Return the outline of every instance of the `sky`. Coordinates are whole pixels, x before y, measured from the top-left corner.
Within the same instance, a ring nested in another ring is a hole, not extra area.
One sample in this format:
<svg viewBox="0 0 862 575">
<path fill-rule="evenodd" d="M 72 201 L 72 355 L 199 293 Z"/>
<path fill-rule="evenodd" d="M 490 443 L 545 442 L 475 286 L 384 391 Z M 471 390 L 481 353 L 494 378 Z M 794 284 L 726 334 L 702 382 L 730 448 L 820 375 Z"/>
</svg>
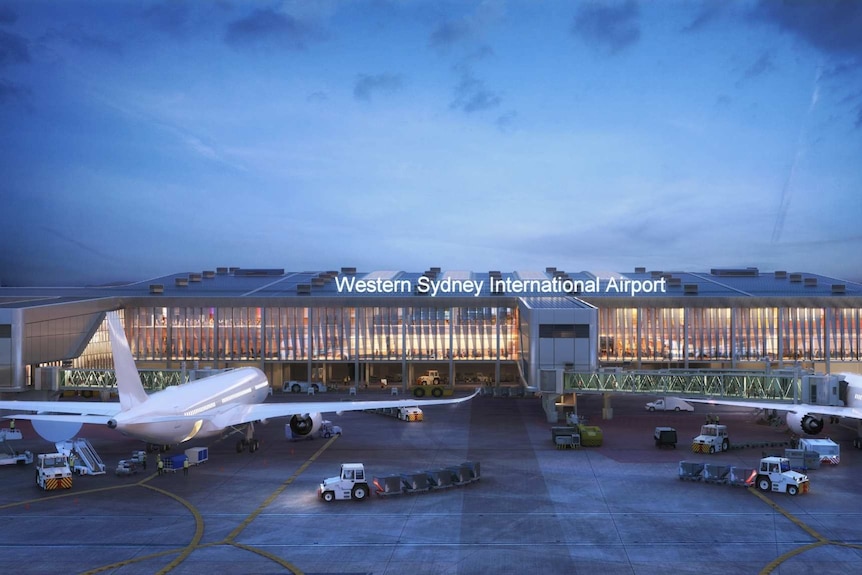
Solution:
<svg viewBox="0 0 862 575">
<path fill-rule="evenodd" d="M 860 282 L 862 274 L 862 2 L 851 0 L 785 1 L 410 1 L 0 0 L 0 284 L 39 286 L 101 284 L 226 267 L 337 270 L 498 270 L 633 271 L 635 267 L 667 271 L 706 271 L 719 266 L 818 273 Z"/>
</svg>

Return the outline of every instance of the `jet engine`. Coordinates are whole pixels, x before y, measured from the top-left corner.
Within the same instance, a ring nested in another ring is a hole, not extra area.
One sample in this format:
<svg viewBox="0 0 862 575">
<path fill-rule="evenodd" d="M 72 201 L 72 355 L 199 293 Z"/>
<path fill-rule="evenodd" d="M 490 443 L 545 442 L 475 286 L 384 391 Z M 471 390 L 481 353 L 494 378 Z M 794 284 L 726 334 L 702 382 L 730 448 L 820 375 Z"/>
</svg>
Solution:
<svg viewBox="0 0 862 575">
<path fill-rule="evenodd" d="M 319 430 L 322 422 L 322 417 L 320 413 L 315 413 L 311 414 L 298 414 L 291 417 L 289 421 L 289 427 L 294 436 L 301 437 L 312 435 Z"/>
<path fill-rule="evenodd" d="M 796 435 L 817 435 L 823 430 L 824 424 L 823 418 L 814 415 L 788 412 L 786 420 L 788 426 Z"/>
</svg>

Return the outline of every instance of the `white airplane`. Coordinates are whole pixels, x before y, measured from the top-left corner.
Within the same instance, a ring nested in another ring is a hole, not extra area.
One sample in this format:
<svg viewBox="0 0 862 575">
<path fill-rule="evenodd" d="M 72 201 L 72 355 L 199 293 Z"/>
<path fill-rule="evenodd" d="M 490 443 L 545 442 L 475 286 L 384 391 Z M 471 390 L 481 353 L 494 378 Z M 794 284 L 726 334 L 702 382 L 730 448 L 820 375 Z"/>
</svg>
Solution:
<svg viewBox="0 0 862 575">
<path fill-rule="evenodd" d="M 295 435 L 304 436 L 315 433 L 320 427 L 322 420 L 321 412 L 339 412 L 383 408 L 414 407 L 420 405 L 456 404 L 472 399 L 480 390 L 469 396 L 455 399 L 279 403 L 262 403 L 270 393 L 269 381 L 261 370 L 251 367 L 233 369 L 191 382 L 149 394 L 144 389 L 117 312 L 108 312 L 107 317 L 120 402 L 0 401 L 0 409 L 36 413 L 17 413 L 5 416 L 6 419 L 30 420 L 39 435 L 51 442 L 65 441 L 75 436 L 84 423 L 105 425 L 123 434 L 156 445 L 173 445 L 197 438 L 220 435 L 230 428 L 245 426 L 245 439 L 238 441 L 237 451 L 247 447 L 252 452 L 257 450 L 259 443 L 254 437 L 253 423 L 280 417 L 290 417 L 289 425 Z"/>
<path fill-rule="evenodd" d="M 767 410 L 786 411 L 786 424 L 796 435 L 816 435 L 822 432 L 825 426 L 824 417 L 855 419 L 858 437 L 854 439 L 854 447 L 862 448 L 862 375 L 849 373 L 832 374 L 837 384 L 834 390 L 838 405 L 815 404 L 809 403 L 787 404 L 765 401 L 749 401 L 725 399 L 684 398 L 688 402 L 705 404 L 737 406 Z"/>
</svg>

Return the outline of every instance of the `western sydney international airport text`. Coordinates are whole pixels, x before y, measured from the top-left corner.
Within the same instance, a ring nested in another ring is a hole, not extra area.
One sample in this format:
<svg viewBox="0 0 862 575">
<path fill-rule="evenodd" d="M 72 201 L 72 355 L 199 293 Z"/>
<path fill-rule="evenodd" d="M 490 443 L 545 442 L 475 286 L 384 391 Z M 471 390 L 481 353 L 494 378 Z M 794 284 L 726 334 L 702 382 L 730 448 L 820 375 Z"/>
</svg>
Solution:
<svg viewBox="0 0 862 575">
<path fill-rule="evenodd" d="M 604 280 L 598 277 L 590 280 L 576 280 L 565 278 L 522 280 L 510 278 L 491 278 L 488 282 L 491 293 L 503 293 L 511 295 L 534 294 L 554 294 L 558 295 L 600 293 L 625 294 L 632 296 L 641 293 L 666 293 L 666 278 L 643 280 L 622 279 L 611 277 Z M 338 293 L 419 294 L 434 296 L 452 294 L 456 295 L 471 294 L 476 297 L 481 294 L 486 282 L 485 280 L 458 279 L 447 278 L 436 280 L 426 276 L 419 277 L 416 282 L 406 279 L 360 279 L 344 276 L 335 278 Z"/>
</svg>

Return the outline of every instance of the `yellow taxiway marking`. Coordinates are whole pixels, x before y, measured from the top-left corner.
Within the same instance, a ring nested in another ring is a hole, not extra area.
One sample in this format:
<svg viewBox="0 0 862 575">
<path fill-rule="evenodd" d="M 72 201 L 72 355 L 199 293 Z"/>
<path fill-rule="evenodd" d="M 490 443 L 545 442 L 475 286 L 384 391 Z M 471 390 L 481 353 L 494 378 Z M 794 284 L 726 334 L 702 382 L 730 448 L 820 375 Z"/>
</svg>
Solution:
<svg viewBox="0 0 862 575">
<path fill-rule="evenodd" d="M 862 549 L 862 545 L 830 540 L 819 533 L 798 518 L 794 516 L 754 487 L 750 487 L 749 492 L 759 498 L 776 511 L 784 516 L 816 540 L 812 542 L 791 550 L 781 555 L 764 567 L 759 573 L 759 575 L 769 575 L 782 563 L 795 556 L 815 548 L 825 545 L 832 545 Z"/>
<path fill-rule="evenodd" d="M 187 500 L 166 490 L 147 483 L 158 474 L 153 474 L 137 482 L 74 492 L 68 492 L 60 494 L 0 505 L 0 510 L 13 507 L 44 502 L 56 499 L 75 497 L 113 490 L 134 487 L 141 487 L 152 490 L 175 500 L 187 508 L 192 514 L 195 520 L 195 532 L 190 543 L 184 548 L 161 551 L 106 565 L 84 572 L 84 575 L 89 575 L 111 570 L 130 564 L 178 553 L 177 557 L 157 573 L 161 575 L 168 573 L 179 565 L 195 550 L 223 545 L 228 545 L 255 553 L 280 565 L 295 575 L 304 575 L 300 569 L 280 557 L 261 549 L 235 541 L 236 537 L 249 525 L 330 446 L 340 436 L 336 435 L 331 438 L 301 466 L 247 517 L 222 541 L 200 544 L 204 531 L 204 520 L 197 508 Z"/>
</svg>

